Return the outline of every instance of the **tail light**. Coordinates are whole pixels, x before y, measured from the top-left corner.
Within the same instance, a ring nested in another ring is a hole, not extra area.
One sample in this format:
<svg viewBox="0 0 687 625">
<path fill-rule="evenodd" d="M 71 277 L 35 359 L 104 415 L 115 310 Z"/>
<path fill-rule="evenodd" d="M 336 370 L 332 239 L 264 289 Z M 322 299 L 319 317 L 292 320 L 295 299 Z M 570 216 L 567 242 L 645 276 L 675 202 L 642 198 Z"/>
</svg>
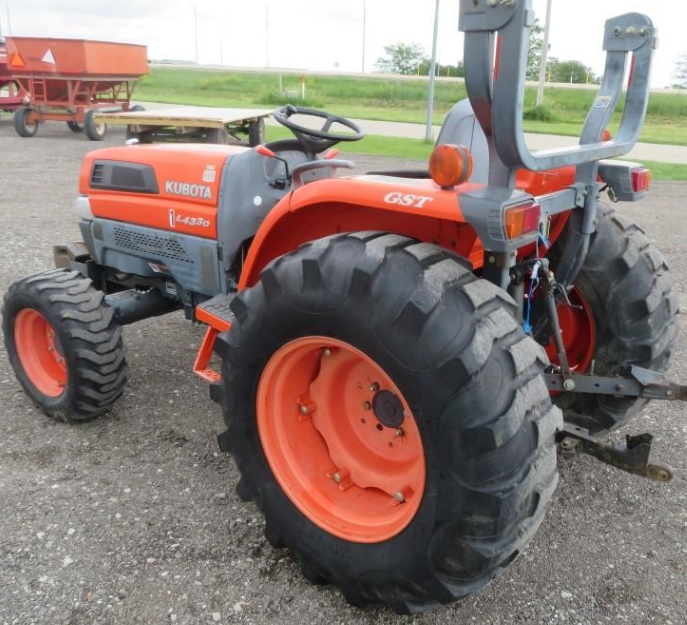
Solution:
<svg viewBox="0 0 687 625">
<path fill-rule="evenodd" d="M 642 193 L 650 190 L 651 182 L 651 173 L 649 169 L 643 168 L 632 170 L 632 185 L 635 193 Z"/>
<path fill-rule="evenodd" d="M 512 240 L 538 231 L 541 219 L 541 207 L 537 202 L 533 202 L 526 204 L 517 206 L 507 209 L 505 213 L 505 221 L 504 225 L 507 238 Z"/>
</svg>

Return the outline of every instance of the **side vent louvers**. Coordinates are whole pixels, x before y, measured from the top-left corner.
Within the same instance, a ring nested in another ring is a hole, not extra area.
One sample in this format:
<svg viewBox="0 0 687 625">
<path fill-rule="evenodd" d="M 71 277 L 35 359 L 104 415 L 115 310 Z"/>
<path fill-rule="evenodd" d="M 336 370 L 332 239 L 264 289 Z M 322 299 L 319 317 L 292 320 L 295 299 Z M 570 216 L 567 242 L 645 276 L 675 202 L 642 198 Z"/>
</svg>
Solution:
<svg viewBox="0 0 687 625">
<path fill-rule="evenodd" d="M 104 184 L 105 165 L 101 163 L 96 163 L 93 167 L 90 182 L 92 186 L 100 186 Z"/>
</svg>

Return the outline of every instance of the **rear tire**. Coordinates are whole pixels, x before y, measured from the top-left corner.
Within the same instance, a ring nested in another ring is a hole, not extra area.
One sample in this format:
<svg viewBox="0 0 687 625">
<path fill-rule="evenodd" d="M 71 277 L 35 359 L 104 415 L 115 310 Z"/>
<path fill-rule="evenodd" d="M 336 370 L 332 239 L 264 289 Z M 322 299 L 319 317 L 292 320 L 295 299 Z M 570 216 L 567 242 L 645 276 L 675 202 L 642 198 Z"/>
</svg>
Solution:
<svg viewBox="0 0 687 625">
<path fill-rule="evenodd" d="M 94 109 L 86 112 L 84 123 L 84 130 L 87 137 L 92 141 L 102 141 L 106 136 L 108 128 L 107 124 L 103 123 L 96 123 L 95 117 L 98 113 L 98 111 Z"/>
<path fill-rule="evenodd" d="M 33 112 L 31 108 L 27 106 L 22 106 L 15 111 L 13 119 L 15 129 L 18 135 L 24 138 L 30 138 L 35 136 L 37 132 L 39 123 L 37 120 L 32 123 L 28 122 L 28 116 Z"/>
<path fill-rule="evenodd" d="M 596 339 L 594 354 L 594 374 L 601 375 L 627 374 L 632 365 L 663 372 L 669 368 L 679 329 L 678 320 L 679 307 L 676 290 L 663 256 L 649 241 L 640 228 L 605 205 L 599 205 L 597 232 L 593 237 L 588 255 L 582 270 L 575 282 L 575 287 L 590 308 L 594 319 Z M 565 394 L 555 398 L 555 403 L 562 408 L 567 421 L 596 433 L 614 430 L 625 425 L 646 406 L 647 400 L 599 395 Z M 551 252 L 554 265 L 561 252 L 562 247 L 557 245 Z"/>
<path fill-rule="evenodd" d="M 79 133 L 84 131 L 83 125 L 75 121 L 66 121 L 67 125 L 70 130 L 75 133 Z"/>
<path fill-rule="evenodd" d="M 126 381 L 127 367 L 121 329 L 114 319 L 114 310 L 105 304 L 103 293 L 93 287 L 91 280 L 82 277 L 78 272 L 58 269 L 31 276 L 12 284 L 4 299 L 3 316 L 4 340 L 11 364 L 19 381 L 30 398 L 49 417 L 61 422 L 80 422 L 92 419 L 108 411 L 123 392 Z M 43 325 L 54 337 L 53 350 L 64 372 L 61 380 L 54 380 L 61 390 L 55 390 L 52 384 L 53 362 L 47 367 L 36 364 L 34 349 L 41 348 L 40 344 L 27 343 L 27 336 L 39 340 Z M 26 328 L 28 333 L 20 331 L 27 313 L 39 323 L 33 328 Z"/>
<path fill-rule="evenodd" d="M 360 607 L 381 603 L 400 613 L 415 613 L 457 600 L 478 590 L 511 564 L 532 538 L 543 519 L 545 507 L 557 485 L 555 434 L 562 424 L 560 411 L 553 407 L 541 374 L 548 363 L 543 349 L 523 334 L 514 317 L 515 305 L 506 293 L 473 275 L 464 260 L 440 248 L 392 234 L 360 233 L 319 240 L 275 261 L 263 273 L 258 285 L 239 294 L 231 306 L 235 318 L 230 333 L 221 334 L 215 348 L 223 360 L 223 386 L 213 388 L 213 398 L 221 402 L 228 430 L 220 439 L 222 448 L 231 452 L 242 475 L 237 491 L 242 498 L 255 501 L 266 517 L 266 536 L 273 546 L 292 549 L 306 578 L 315 583 L 327 581 L 340 587 L 348 602 Z M 416 514 L 398 534 L 379 542 L 353 542 L 323 529 L 294 503 L 294 490 L 284 491 L 268 460 L 255 409 L 261 374 L 279 349 L 312 335 L 331 338 L 356 348 L 388 374 L 407 402 L 420 432 L 426 468 L 424 492 Z"/>
</svg>

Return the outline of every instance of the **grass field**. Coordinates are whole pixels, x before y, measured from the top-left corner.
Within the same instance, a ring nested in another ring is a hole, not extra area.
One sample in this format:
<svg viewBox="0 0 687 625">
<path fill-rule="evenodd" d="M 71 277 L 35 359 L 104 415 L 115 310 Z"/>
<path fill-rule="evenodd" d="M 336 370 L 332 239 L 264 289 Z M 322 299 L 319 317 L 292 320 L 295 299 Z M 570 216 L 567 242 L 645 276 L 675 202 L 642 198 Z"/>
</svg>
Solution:
<svg viewBox="0 0 687 625">
<path fill-rule="evenodd" d="M 232 107 L 274 107 L 286 103 L 287 98 L 279 94 L 278 75 L 254 72 L 233 72 L 156 68 L 142 82 L 137 92 L 137 99 L 150 101 L 180 104 Z M 364 78 L 308 75 L 306 104 L 318 108 L 325 108 L 343 116 L 374 120 L 424 123 L 426 114 L 427 80 L 397 80 L 386 78 Z M 548 88 L 545 96 L 550 119 L 546 121 L 526 120 L 525 127 L 528 132 L 579 136 L 585 117 L 595 98 L 596 91 Z M 646 125 L 641 138 L 644 142 L 687 146 L 687 94 L 652 94 Z M 467 96 L 463 82 L 439 81 L 437 85 L 435 123 L 440 125 L 453 103 Z M 284 90 L 300 93 L 300 77 L 296 75 L 284 75 Z M 535 94 L 533 89 L 528 89 L 526 95 L 526 110 L 534 108 Z M 622 104 L 614 122 L 618 126 Z"/>
<path fill-rule="evenodd" d="M 428 161 L 433 146 L 423 141 L 413 139 L 368 135 L 362 141 L 346 144 L 342 144 L 338 147 L 343 151 L 354 155 L 359 154 L 385 156 L 391 156 L 411 160 Z M 682 181 L 687 181 L 687 166 L 647 161 L 642 161 L 644 165 L 651 168 L 653 180 Z M 282 139 L 291 138 L 292 134 L 287 129 L 279 127 L 267 127 L 267 139 L 271 141 Z"/>
</svg>

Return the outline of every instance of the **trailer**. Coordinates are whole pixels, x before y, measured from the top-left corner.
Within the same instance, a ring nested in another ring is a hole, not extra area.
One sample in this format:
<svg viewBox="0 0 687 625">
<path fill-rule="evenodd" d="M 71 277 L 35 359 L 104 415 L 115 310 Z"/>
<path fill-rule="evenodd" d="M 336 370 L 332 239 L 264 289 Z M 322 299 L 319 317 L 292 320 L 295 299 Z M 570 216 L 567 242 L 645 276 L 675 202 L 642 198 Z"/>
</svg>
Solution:
<svg viewBox="0 0 687 625">
<path fill-rule="evenodd" d="M 163 142 L 227 144 L 233 138 L 240 141 L 246 137 L 252 148 L 265 142 L 265 120 L 273 111 L 258 109 L 242 109 L 191 107 L 177 107 L 148 111 L 140 110 L 116 113 L 99 113 L 96 117 L 97 122 L 127 127 L 127 139 L 136 139 L 141 143 L 159 143 Z"/>
<path fill-rule="evenodd" d="M 149 72 L 146 46 L 111 42 L 50 38 L 6 37 L 8 67 L 14 79 L 28 96 L 28 102 L 17 109 L 14 116 L 15 129 L 21 137 L 31 137 L 36 134 L 39 124 L 46 121 L 64 121 L 74 133 L 84 130 L 89 139 L 96 141 L 104 139 L 108 126 L 95 120 L 95 114 L 100 111 L 128 111 L 131 107 L 131 99 L 138 80 Z"/>
<path fill-rule="evenodd" d="M 11 73 L 8 66 L 6 49 L 4 42 L 0 39 L 0 111 L 13 112 L 24 104 L 24 100 L 25 94 Z"/>
</svg>

